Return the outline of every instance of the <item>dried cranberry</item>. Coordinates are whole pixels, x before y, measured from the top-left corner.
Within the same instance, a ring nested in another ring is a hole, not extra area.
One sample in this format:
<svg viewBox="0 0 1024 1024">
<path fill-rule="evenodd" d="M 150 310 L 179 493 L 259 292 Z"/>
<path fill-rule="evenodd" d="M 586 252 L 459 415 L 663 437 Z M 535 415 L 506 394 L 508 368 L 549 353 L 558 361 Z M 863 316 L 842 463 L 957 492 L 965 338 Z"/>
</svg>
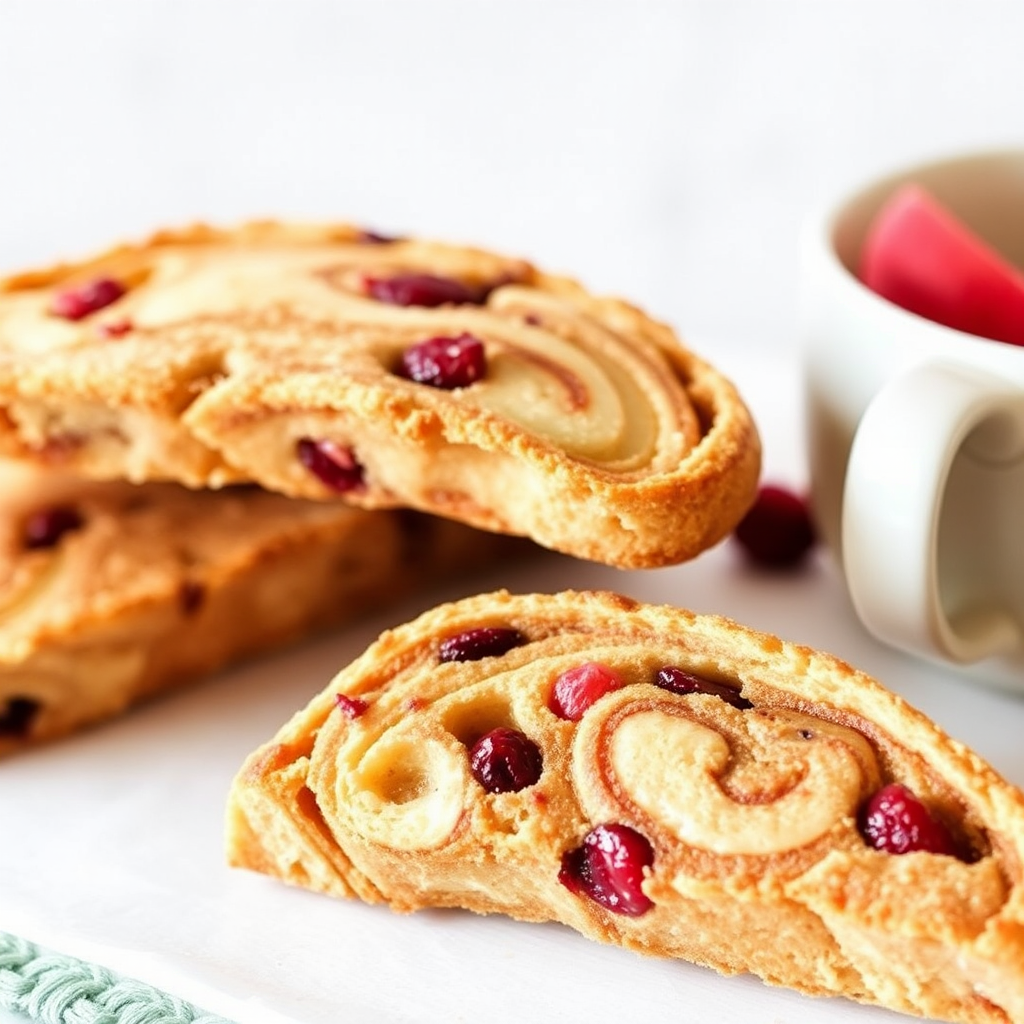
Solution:
<svg viewBox="0 0 1024 1024">
<path fill-rule="evenodd" d="M 26 519 L 23 529 L 23 542 L 26 548 L 34 549 L 54 547 L 66 533 L 79 529 L 83 524 L 82 516 L 73 506 L 60 505 L 38 510 Z"/>
<path fill-rule="evenodd" d="M 296 449 L 298 460 L 327 487 L 340 493 L 344 493 L 359 489 L 364 485 L 364 471 L 351 450 L 328 440 L 317 440 L 310 438 L 302 438 L 297 442 Z"/>
<path fill-rule="evenodd" d="M 40 703 L 32 698 L 24 697 L 10 697 L 0 708 L 0 736 L 24 737 L 29 733 L 32 723 L 41 708 Z"/>
<path fill-rule="evenodd" d="M 602 696 L 625 685 L 623 678 L 611 668 L 595 662 L 588 662 L 564 671 L 555 680 L 549 702 L 550 709 L 559 717 L 572 721 L 579 721 L 587 709 Z"/>
<path fill-rule="evenodd" d="M 367 229 L 361 229 L 357 235 L 356 241 L 361 244 L 374 245 L 384 245 L 402 240 L 397 236 L 392 236 Z"/>
<path fill-rule="evenodd" d="M 201 582 L 193 580 L 184 580 L 179 589 L 179 601 L 184 615 L 191 615 L 196 613 L 204 603 L 206 596 L 206 588 Z"/>
<path fill-rule="evenodd" d="M 771 568 L 790 568 L 799 564 L 816 543 L 817 536 L 807 502 L 801 497 L 782 487 L 766 485 L 760 488 L 754 504 L 737 527 L 734 536 L 754 563 Z"/>
<path fill-rule="evenodd" d="M 617 824 L 596 825 L 584 838 L 582 845 L 564 854 L 558 877 L 560 882 L 574 893 L 587 896 L 609 911 L 630 916 L 640 916 L 652 907 L 653 903 L 642 890 L 644 868 L 652 866 L 654 858 L 653 849 L 646 838 L 628 826 Z"/>
<path fill-rule="evenodd" d="M 525 642 L 525 637 L 516 629 L 504 627 L 478 627 L 455 634 L 444 639 L 441 643 L 439 651 L 440 662 L 454 662 L 475 661 L 487 657 L 499 656 Z"/>
<path fill-rule="evenodd" d="M 93 313 L 114 303 L 126 293 L 126 287 L 113 278 L 101 277 L 63 290 L 54 295 L 51 307 L 51 314 L 70 320 L 77 321 Z"/>
<path fill-rule="evenodd" d="M 341 693 L 335 694 L 335 705 L 344 716 L 351 720 L 356 719 L 366 712 L 368 705 L 366 701 L 360 698 L 352 697 Z"/>
<path fill-rule="evenodd" d="M 97 332 L 102 337 L 111 339 L 123 337 L 133 330 L 134 326 L 131 320 L 127 318 L 122 318 L 124 319 L 105 322 L 97 325 Z"/>
<path fill-rule="evenodd" d="M 423 273 L 403 273 L 384 278 L 366 277 L 365 284 L 367 294 L 381 302 L 399 306 L 436 307 L 447 304 L 480 304 L 486 300 L 488 290 L 470 286 L 457 279 Z"/>
<path fill-rule="evenodd" d="M 680 695 L 705 694 L 716 696 L 740 710 L 746 710 L 753 706 L 751 702 L 741 696 L 737 689 L 687 672 L 675 666 L 666 666 L 658 670 L 653 681 L 654 685 Z"/>
<path fill-rule="evenodd" d="M 486 374 L 486 359 L 482 341 L 467 332 L 455 337 L 436 336 L 411 346 L 403 352 L 398 374 L 416 382 L 447 390 L 469 386 Z"/>
<path fill-rule="evenodd" d="M 517 792 L 537 782 L 542 772 L 542 756 L 539 747 L 520 730 L 500 726 L 480 737 L 470 750 L 470 768 L 474 777 L 484 789 L 491 793 Z"/>
<path fill-rule="evenodd" d="M 859 818 L 860 831 L 868 844 L 876 849 L 895 854 L 922 851 L 956 856 L 955 843 L 943 824 L 935 818 L 918 798 L 904 784 L 892 783 L 884 787 L 871 797 L 861 811 Z"/>
</svg>

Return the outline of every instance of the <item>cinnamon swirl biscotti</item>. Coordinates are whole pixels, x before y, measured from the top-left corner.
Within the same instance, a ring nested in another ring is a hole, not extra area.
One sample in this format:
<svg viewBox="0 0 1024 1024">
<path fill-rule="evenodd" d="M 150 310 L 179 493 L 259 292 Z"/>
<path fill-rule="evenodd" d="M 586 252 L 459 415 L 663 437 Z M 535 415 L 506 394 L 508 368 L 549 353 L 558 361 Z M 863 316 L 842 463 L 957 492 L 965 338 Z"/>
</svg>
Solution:
<svg viewBox="0 0 1024 1024">
<path fill-rule="evenodd" d="M 715 369 L 682 346 L 671 330 L 622 301 L 592 296 L 568 279 L 542 273 L 528 263 L 471 248 L 414 240 L 386 239 L 349 227 L 254 223 L 231 231 L 201 227 L 160 233 L 142 244 L 121 247 L 87 262 L 19 275 L 0 282 L 0 447 L 9 454 L 97 478 L 177 481 L 196 488 L 246 481 L 295 498 L 339 497 L 366 508 L 407 506 L 494 531 L 528 536 L 546 546 L 595 561 L 630 567 L 673 564 L 692 557 L 729 534 L 752 501 L 759 469 L 759 439 L 738 392 Z"/>
<path fill-rule="evenodd" d="M 413 587 L 523 552 L 523 543 L 405 510 L 369 512 L 341 504 L 292 500 L 251 487 L 195 492 L 170 484 L 83 483 L 7 465 L 0 467 L 0 757 L 110 717 L 155 692 L 184 684 L 233 661 L 289 643 L 409 595 Z"/>
<path fill-rule="evenodd" d="M 660 957 L 681 957 L 728 973 L 748 972 L 811 995 L 837 995 L 942 1020 L 991 1024 L 1024 1021 L 1024 796 L 977 757 L 875 681 L 825 654 L 710 617 L 590 591 L 516 597 L 502 592 L 447 604 L 385 634 L 244 764 L 229 795 L 229 861 L 326 894 L 388 904 L 397 911 L 450 906 L 533 921 L 559 920 L 591 938 Z"/>
</svg>

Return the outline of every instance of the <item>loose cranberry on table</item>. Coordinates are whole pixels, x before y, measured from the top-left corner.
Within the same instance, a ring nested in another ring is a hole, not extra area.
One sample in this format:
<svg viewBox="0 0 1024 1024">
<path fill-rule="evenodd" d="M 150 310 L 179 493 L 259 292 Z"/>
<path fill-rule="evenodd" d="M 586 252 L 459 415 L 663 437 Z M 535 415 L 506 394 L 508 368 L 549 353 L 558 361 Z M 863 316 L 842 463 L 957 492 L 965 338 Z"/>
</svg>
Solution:
<svg viewBox="0 0 1024 1024">
<path fill-rule="evenodd" d="M 588 897 L 609 911 L 629 916 L 640 916 L 655 905 L 642 890 L 645 869 L 653 864 L 654 852 L 648 840 L 632 828 L 619 824 L 603 824 L 595 827 L 584 838 L 582 845 L 564 854 L 558 876 L 560 882 L 573 893 Z"/>
<path fill-rule="evenodd" d="M 92 313 L 109 306 L 126 294 L 126 287 L 114 278 L 102 277 L 63 289 L 54 296 L 50 310 L 53 315 L 72 321 L 78 321 Z"/>
<path fill-rule="evenodd" d="M 429 338 L 406 349 L 402 354 L 398 374 L 407 379 L 445 390 L 466 387 L 485 376 L 486 370 L 486 359 L 482 341 L 469 333 L 463 333 L 455 337 L 440 336 Z"/>
<path fill-rule="evenodd" d="M 548 705 L 553 712 L 561 718 L 573 721 L 579 721 L 587 709 L 601 697 L 625 685 L 624 679 L 615 670 L 597 662 L 587 662 L 560 673 L 554 682 Z"/>
<path fill-rule="evenodd" d="M 877 214 L 869 229 L 862 252 L 859 276 L 868 288 L 902 308 L 937 323 L 981 337 L 1024 346 L 1024 272 L 1013 266 L 923 188 L 912 184 L 897 191 Z"/>
<path fill-rule="evenodd" d="M 816 544 L 817 535 L 808 504 L 804 498 L 782 486 L 766 484 L 759 489 L 755 502 L 734 532 L 734 536 L 751 561 L 763 567 L 782 569 L 796 567 Z"/>
<path fill-rule="evenodd" d="M 876 849 L 893 854 L 901 854 L 919 851 L 956 856 L 955 844 L 944 825 L 936 819 L 915 794 L 902 784 L 892 783 L 884 787 L 872 796 L 862 809 L 859 818 L 860 831 L 867 843 Z"/>
<path fill-rule="evenodd" d="M 501 656 L 510 650 L 526 642 L 526 638 L 516 629 L 507 627 L 475 627 L 447 637 L 440 643 L 439 656 L 440 662 L 456 662 L 475 661 L 487 657 Z"/>
<path fill-rule="evenodd" d="M 542 774 L 543 763 L 540 748 L 520 730 L 507 727 L 499 727 L 490 731 L 476 741 L 469 753 L 471 774 L 487 792 L 494 793 L 517 792 L 536 783 Z"/>
<path fill-rule="evenodd" d="M 361 488 L 364 483 L 364 470 L 350 449 L 328 440 L 318 440 L 311 438 L 301 438 L 296 445 L 296 454 L 299 461 L 305 467 L 327 487 L 339 493 L 350 492 Z"/>
</svg>

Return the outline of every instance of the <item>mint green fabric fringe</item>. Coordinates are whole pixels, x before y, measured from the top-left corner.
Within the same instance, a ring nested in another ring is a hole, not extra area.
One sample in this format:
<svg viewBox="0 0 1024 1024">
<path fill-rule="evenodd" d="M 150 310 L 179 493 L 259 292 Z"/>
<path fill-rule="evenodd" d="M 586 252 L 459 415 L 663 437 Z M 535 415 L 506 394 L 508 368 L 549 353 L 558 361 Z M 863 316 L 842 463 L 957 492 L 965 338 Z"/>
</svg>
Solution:
<svg viewBox="0 0 1024 1024">
<path fill-rule="evenodd" d="M 45 1024 L 232 1024 L 224 1018 L 206 1013 L 186 1002 L 138 981 L 121 977 L 104 968 L 69 957 L 44 951 L 29 942 L 0 931 L 0 1006 Z"/>
</svg>

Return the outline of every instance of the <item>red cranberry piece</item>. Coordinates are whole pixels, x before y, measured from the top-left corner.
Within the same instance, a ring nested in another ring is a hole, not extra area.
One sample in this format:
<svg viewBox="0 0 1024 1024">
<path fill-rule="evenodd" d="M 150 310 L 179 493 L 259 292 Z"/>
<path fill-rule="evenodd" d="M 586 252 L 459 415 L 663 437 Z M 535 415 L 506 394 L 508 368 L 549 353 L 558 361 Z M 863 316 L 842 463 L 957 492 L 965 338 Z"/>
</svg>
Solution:
<svg viewBox="0 0 1024 1024">
<path fill-rule="evenodd" d="M 297 442 L 296 450 L 299 461 L 327 487 L 340 493 L 345 493 L 360 489 L 364 483 L 364 469 L 355 458 L 351 450 L 328 440 L 317 440 L 310 438 L 302 438 Z"/>
<path fill-rule="evenodd" d="M 623 678 L 611 668 L 597 662 L 588 662 L 562 672 L 555 681 L 548 706 L 559 717 L 572 721 L 579 721 L 587 709 L 602 696 L 625 685 Z"/>
<path fill-rule="evenodd" d="M 652 907 L 653 903 L 642 891 L 644 868 L 652 866 L 654 858 L 653 849 L 646 838 L 628 826 L 617 824 L 597 825 L 586 835 L 581 846 L 564 854 L 558 878 L 571 892 L 589 897 L 607 910 L 630 916 L 640 916 Z"/>
<path fill-rule="evenodd" d="M 525 643 L 525 637 L 516 629 L 504 627 L 477 627 L 445 638 L 441 643 L 439 651 L 440 662 L 452 662 L 475 661 L 487 657 L 500 656 L 513 648 Z"/>
<path fill-rule="evenodd" d="M 485 790 L 492 793 L 517 792 L 537 782 L 542 772 L 542 756 L 539 747 L 520 730 L 500 726 L 480 737 L 470 750 L 470 766 L 473 776 Z"/>
<path fill-rule="evenodd" d="M 356 241 L 361 244 L 374 245 L 381 245 L 388 244 L 401 240 L 396 236 L 391 236 L 367 229 L 361 229 L 358 233 Z"/>
<path fill-rule="evenodd" d="M 942 823 L 935 818 L 918 798 L 904 784 L 892 783 L 884 787 L 872 796 L 862 809 L 859 820 L 860 831 L 868 844 L 876 849 L 895 854 L 921 851 L 956 856 L 956 850 L 952 838 Z"/>
<path fill-rule="evenodd" d="M 192 580 L 185 580 L 179 588 L 179 600 L 183 613 L 188 616 L 196 613 L 204 603 L 206 596 L 206 589 L 202 583 Z"/>
<path fill-rule="evenodd" d="M 653 681 L 654 685 L 680 695 L 686 695 L 700 693 L 716 696 L 740 710 L 746 710 L 753 706 L 751 702 L 741 696 L 737 689 L 687 672 L 675 666 L 666 666 L 658 670 Z"/>
<path fill-rule="evenodd" d="M 51 307 L 51 314 L 73 321 L 77 321 L 115 302 L 125 294 L 126 288 L 118 281 L 112 278 L 102 277 L 60 291 L 54 296 Z"/>
<path fill-rule="evenodd" d="M 0 708 L 0 736 L 25 737 L 29 732 L 33 722 L 41 707 L 40 703 L 32 698 L 22 697 L 8 698 Z"/>
<path fill-rule="evenodd" d="M 335 705 L 346 718 L 353 720 L 364 714 L 368 708 L 368 703 L 360 698 L 354 697 L 339 693 L 335 695 Z"/>
<path fill-rule="evenodd" d="M 134 325 L 130 319 L 124 318 L 124 319 L 106 322 L 97 325 L 97 331 L 101 337 L 112 339 L 122 337 L 133 331 Z"/>
<path fill-rule="evenodd" d="M 367 293 L 378 301 L 399 306 L 436 307 L 447 304 L 480 304 L 486 300 L 487 290 L 471 287 L 457 279 L 423 273 L 404 273 L 385 278 L 366 277 L 365 284 Z"/>
<path fill-rule="evenodd" d="M 754 563 L 771 568 L 789 568 L 799 564 L 816 542 L 817 536 L 807 503 L 803 498 L 782 487 L 771 485 L 765 485 L 760 488 L 754 504 L 735 530 L 735 537 Z"/>
<path fill-rule="evenodd" d="M 447 390 L 468 386 L 483 377 L 486 371 L 486 359 L 482 341 L 470 334 L 464 333 L 456 337 L 439 336 L 430 338 L 412 346 L 403 353 L 399 369 L 399 375 L 416 382 Z"/>
<path fill-rule="evenodd" d="M 39 510 L 30 515 L 25 522 L 23 530 L 23 541 L 26 548 L 33 549 L 49 548 L 55 546 L 65 534 L 80 528 L 83 524 L 83 520 L 79 512 L 72 506 L 55 506 Z"/>
</svg>

